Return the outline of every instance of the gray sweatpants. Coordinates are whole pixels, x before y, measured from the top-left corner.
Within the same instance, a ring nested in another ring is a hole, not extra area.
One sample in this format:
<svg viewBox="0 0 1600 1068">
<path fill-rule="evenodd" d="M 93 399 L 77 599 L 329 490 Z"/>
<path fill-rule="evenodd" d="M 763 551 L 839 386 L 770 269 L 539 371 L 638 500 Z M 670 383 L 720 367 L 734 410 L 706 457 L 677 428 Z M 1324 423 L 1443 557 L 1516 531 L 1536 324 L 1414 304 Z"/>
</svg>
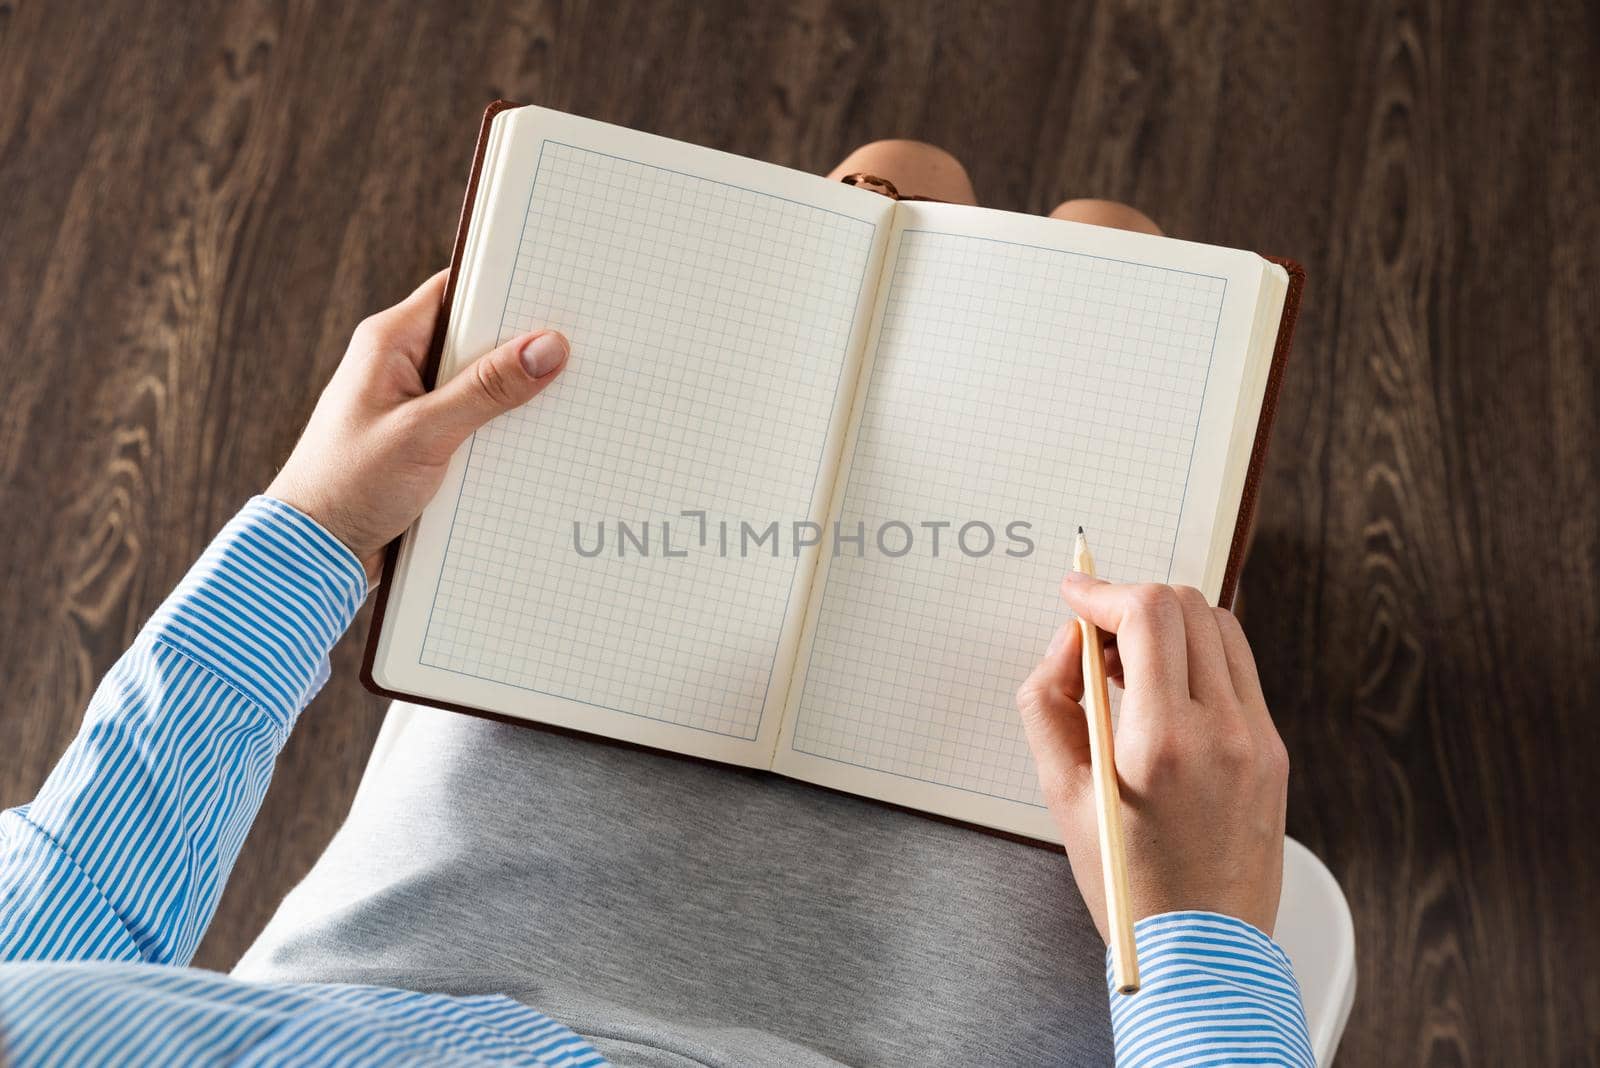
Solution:
<svg viewBox="0 0 1600 1068">
<path fill-rule="evenodd" d="M 418 708 L 375 773 L 369 775 L 344 827 L 234 971 L 249 979 L 367 983 L 458 994 L 506 993 L 574 1028 L 620 1065 L 1106 1064 L 1112 1061 L 1102 944 L 1088 920 L 1063 855 L 770 776 Z"/>
</svg>

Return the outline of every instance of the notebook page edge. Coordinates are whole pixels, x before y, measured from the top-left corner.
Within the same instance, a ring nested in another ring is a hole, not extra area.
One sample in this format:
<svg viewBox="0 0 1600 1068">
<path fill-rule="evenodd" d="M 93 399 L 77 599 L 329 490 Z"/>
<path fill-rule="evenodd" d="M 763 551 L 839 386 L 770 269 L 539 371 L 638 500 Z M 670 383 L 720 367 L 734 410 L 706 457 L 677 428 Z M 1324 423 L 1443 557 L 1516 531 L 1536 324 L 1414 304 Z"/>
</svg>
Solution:
<svg viewBox="0 0 1600 1068">
<path fill-rule="evenodd" d="M 1213 543 L 1206 567 L 1206 581 L 1200 588 L 1212 603 L 1217 603 L 1221 593 L 1235 529 L 1238 524 L 1252 451 L 1259 429 L 1274 352 L 1274 346 L 1288 291 L 1288 274 L 1280 265 L 1263 260 L 1263 278 L 1256 305 L 1256 323 L 1239 400 L 1235 408 L 1235 423 L 1219 498 L 1218 517 L 1213 527 Z"/>
<path fill-rule="evenodd" d="M 442 378 L 459 343 L 462 322 L 476 278 L 483 221 L 490 213 L 487 208 L 498 179 L 509 114 L 512 108 L 495 115 L 491 121 L 479 178 L 479 188 L 473 204 L 457 272 L 457 283 L 449 311 L 449 320 L 436 374 L 436 381 Z M 420 525 L 420 516 L 402 539 L 389 590 L 389 611 L 399 614 Z M 404 688 L 390 672 L 389 656 L 392 650 L 394 627 L 386 625 L 380 630 L 371 672 L 374 681 L 388 690 L 399 691 Z"/>
</svg>

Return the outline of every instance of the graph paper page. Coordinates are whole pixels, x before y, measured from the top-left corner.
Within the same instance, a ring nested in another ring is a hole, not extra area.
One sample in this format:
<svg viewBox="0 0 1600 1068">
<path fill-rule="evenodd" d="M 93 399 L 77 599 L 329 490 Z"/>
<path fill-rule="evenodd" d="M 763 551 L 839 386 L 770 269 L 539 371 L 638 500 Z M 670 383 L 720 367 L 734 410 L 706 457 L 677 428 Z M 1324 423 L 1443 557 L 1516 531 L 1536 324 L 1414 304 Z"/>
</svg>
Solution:
<svg viewBox="0 0 1600 1068">
<path fill-rule="evenodd" d="M 968 208 L 900 204 L 851 430 L 835 491 L 834 518 L 843 534 L 864 533 L 864 547 L 842 544 L 818 569 L 775 768 L 795 776 L 1035 837 L 1054 838 L 1012 698 L 1066 614 L 1057 592 L 1079 523 L 1089 532 L 1102 575 L 1114 579 L 1198 583 L 1204 567 L 1263 262 L 1254 255 Z"/>
<path fill-rule="evenodd" d="M 457 457 L 441 490 L 406 544 L 394 626 L 385 625 L 382 665 L 395 689 L 725 760 L 764 766 L 771 758 L 815 551 L 793 552 L 792 523 L 824 516 L 892 206 L 882 198 L 775 167 L 539 109 L 519 109 L 490 147 L 497 169 L 476 241 L 478 269 L 466 282 L 444 374 L 497 343 L 542 326 L 564 331 L 573 345 L 568 369 L 538 400 L 487 425 Z M 758 536 L 778 522 L 778 543 Z"/>
</svg>

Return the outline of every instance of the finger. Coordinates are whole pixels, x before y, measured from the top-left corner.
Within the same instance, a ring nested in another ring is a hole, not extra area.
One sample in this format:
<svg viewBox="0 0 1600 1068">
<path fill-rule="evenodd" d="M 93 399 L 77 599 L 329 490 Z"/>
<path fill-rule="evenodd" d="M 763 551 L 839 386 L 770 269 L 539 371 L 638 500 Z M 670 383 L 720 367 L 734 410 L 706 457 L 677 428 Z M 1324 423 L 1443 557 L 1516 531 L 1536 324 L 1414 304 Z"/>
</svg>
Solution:
<svg viewBox="0 0 1600 1068">
<path fill-rule="evenodd" d="M 1103 646 L 1107 679 L 1120 687 L 1123 686 L 1123 672 L 1120 655 L 1115 642 L 1115 636 L 1108 636 Z"/>
<path fill-rule="evenodd" d="M 1058 627 L 1040 665 L 1066 696 L 1075 701 L 1081 701 L 1084 690 L 1081 651 L 1081 631 L 1076 622 L 1068 620 Z M 1069 647 L 1077 649 L 1076 655 L 1067 655 Z"/>
<path fill-rule="evenodd" d="M 1234 691 L 1245 705 L 1265 709 L 1265 701 L 1253 655 L 1247 639 L 1237 618 L 1229 611 L 1217 607 L 1213 611 L 1222 640 L 1229 672 Z"/>
<path fill-rule="evenodd" d="M 1115 635 L 1102 632 L 1104 657 L 1107 678 L 1112 684 L 1124 689 L 1123 671 L 1120 654 L 1117 647 Z"/>
<path fill-rule="evenodd" d="M 1189 685 L 1190 694 L 1210 708 L 1231 707 L 1237 703 L 1219 627 L 1212 608 L 1198 589 L 1190 586 L 1174 587 L 1184 619 Z"/>
<path fill-rule="evenodd" d="M 440 270 L 431 276 L 400 302 L 371 316 L 362 326 L 373 330 L 390 347 L 401 352 L 419 369 L 426 358 L 442 301 L 449 270 Z"/>
<path fill-rule="evenodd" d="M 454 447 L 492 419 L 526 403 L 552 383 L 564 367 L 569 355 L 569 343 L 558 331 L 539 331 L 507 341 L 464 367 L 434 391 L 409 403 L 420 407 L 425 419 Z"/>
<path fill-rule="evenodd" d="M 1170 698 L 1189 697 L 1187 655 L 1183 613 L 1175 592 L 1169 586 L 1150 584 L 1136 585 L 1112 584 L 1074 571 L 1062 583 L 1061 592 L 1069 607 L 1101 629 L 1116 636 L 1120 661 L 1127 688 Z"/>
<path fill-rule="evenodd" d="M 1017 692 L 1016 701 L 1047 802 L 1053 807 L 1072 806 L 1090 780 L 1090 756 L 1087 723 L 1080 701 L 1083 692 L 1081 632 L 1075 622 L 1068 622 L 1058 632 L 1047 653 Z"/>
</svg>

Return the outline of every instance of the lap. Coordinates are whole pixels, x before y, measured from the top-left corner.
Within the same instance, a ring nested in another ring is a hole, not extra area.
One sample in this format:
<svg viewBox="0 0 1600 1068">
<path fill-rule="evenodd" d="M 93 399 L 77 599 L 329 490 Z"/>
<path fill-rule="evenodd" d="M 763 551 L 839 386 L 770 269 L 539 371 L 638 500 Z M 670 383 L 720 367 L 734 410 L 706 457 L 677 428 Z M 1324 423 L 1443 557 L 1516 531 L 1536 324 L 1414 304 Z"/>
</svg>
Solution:
<svg viewBox="0 0 1600 1068">
<path fill-rule="evenodd" d="M 366 982 L 463 993 L 506 992 L 586 1033 L 613 1037 L 613 1057 L 658 1045 L 709 1060 L 717 1051 L 740 1063 L 794 1062 L 801 1046 L 847 1062 L 1105 1063 L 1110 1059 L 1102 947 L 1081 906 L 1063 855 L 766 775 L 418 708 L 366 782 L 345 826 L 236 970 L 249 978 Z"/>
</svg>

